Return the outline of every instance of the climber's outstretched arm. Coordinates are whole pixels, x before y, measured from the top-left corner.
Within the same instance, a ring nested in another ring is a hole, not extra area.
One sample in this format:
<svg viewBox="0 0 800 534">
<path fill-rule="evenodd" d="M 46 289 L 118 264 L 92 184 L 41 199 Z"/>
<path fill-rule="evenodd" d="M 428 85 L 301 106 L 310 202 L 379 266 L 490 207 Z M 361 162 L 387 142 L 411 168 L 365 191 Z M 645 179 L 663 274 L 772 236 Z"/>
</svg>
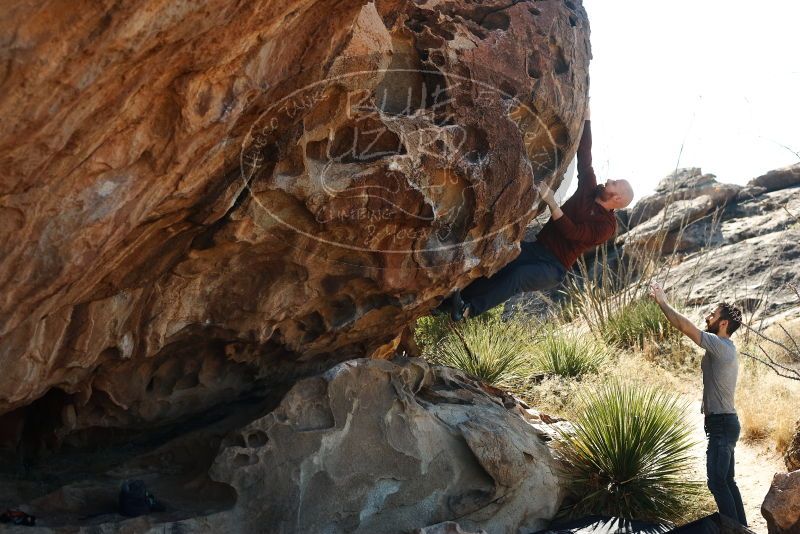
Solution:
<svg viewBox="0 0 800 534">
<path fill-rule="evenodd" d="M 701 332 L 689 319 L 672 308 L 667 301 L 663 288 L 655 282 L 650 285 L 650 296 L 656 301 L 670 323 L 699 346 L 701 342 Z"/>
<path fill-rule="evenodd" d="M 592 166 L 592 147 L 591 122 L 587 114 L 587 118 L 584 122 L 583 130 L 579 145 L 577 152 L 577 165 L 578 187 L 584 189 L 589 189 L 593 190 L 597 185 L 597 179 Z"/>
</svg>

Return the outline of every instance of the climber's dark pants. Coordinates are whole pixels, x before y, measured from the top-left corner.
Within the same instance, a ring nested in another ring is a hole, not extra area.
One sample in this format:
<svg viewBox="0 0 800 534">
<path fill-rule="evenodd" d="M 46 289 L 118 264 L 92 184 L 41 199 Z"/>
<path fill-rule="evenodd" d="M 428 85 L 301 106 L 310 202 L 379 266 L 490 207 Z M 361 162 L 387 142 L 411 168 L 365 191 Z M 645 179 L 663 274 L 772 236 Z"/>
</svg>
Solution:
<svg viewBox="0 0 800 534">
<path fill-rule="evenodd" d="M 736 520 L 743 525 L 747 525 L 742 499 L 737 485 L 734 479 L 734 449 L 740 433 L 741 427 L 736 414 L 710 414 L 705 417 L 704 428 L 708 437 L 707 460 L 707 467 L 708 487 L 715 499 L 720 513 Z"/>
<path fill-rule="evenodd" d="M 490 278 L 481 277 L 462 290 L 461 294 L 463 299 L 471 305 L 471 315 L 475 316 L 505 301 L 513 295 L 523 292 L 548 290 L 557 286 L 566 278 L 567 270 L 553 254 L 546 247 L 534 242 L 522 242 L 520 255 Z"/>
</svg>

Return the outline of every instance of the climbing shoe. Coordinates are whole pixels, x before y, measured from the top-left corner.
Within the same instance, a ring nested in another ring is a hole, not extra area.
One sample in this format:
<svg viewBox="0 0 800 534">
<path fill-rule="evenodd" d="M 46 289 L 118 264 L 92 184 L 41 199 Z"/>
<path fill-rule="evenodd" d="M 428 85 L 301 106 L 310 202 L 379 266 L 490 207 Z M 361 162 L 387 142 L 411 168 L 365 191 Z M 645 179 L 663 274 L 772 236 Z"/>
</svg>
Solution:
<svg viewBox="0 0 800 534">
<path fill-rule="evenodd" d="M 0 514 L 0 523 L 9 523 L 13 525 L 30 526 L 34 526 L 36 520 L 34 516 L 28 514 L 18 510 L 8 510 Z"/>
</svg>

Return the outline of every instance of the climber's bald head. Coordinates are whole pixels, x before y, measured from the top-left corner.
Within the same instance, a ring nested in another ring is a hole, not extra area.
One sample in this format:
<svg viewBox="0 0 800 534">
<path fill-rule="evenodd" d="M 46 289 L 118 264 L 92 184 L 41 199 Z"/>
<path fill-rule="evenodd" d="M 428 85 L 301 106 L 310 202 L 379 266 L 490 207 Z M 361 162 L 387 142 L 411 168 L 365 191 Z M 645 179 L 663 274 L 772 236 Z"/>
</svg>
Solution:
<svg viewBox="0 0 800 534">
<path fill-rule="evenodd" d="M 627 207 L 632 202 L 634 195 L 631 184 L 626 180 L 615 180 L 609 179 L 606 183 L 598 186 L 596 194 L 597 202 L 607 209 L 619 209 Z"/>
</svg>

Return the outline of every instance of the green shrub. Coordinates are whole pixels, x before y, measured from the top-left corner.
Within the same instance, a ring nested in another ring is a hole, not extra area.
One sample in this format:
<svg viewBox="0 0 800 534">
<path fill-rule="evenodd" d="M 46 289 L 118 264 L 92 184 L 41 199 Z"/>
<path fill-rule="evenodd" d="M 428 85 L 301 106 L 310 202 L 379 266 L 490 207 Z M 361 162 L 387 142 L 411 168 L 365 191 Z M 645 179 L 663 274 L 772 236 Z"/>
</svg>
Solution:
<svg viewBox="0 0 800 534">
<path fill-rule="evenodd" d="M 433 357 L 439 349 L 442 342 L 447 336 L 450 331 L 450 326 L 452 322 L 448 315 L 430 315 L 418 318 L 415 324 L 414 331 L 414 339 L 422 351 L 424 357 Z M 472 320 L 486 320 L 490 318 L 493 320 L 499 320 L 502 315 L 504 306 L 501 304 L 485 312 Z"/>
<path fill-rule="evenodd" d="M 588 373 L 596 373 L 607 359 L 608 353 L 606 347 L 596 341 L 592 336 L 571 332 L 563 332 L 554 327 L 544 327 L 534 341 L 533 356 L 533 366 L 535 371 L 548 375 L 556 375 L 567 378 L 576 378 Z"/>
<path fill-rule="evenodd" d="M 647 340 L 660 344 L 666 342 L 670 343 L 680 340 L 680 333 L 672 327 L 657 304 L 653 300 L 643 298 L 632 302 L 614 311 L 608 318 L 602 326 L 602 337 L 608 343 L 622 348 L 635 349 L 643 349 Z"/>
<path fill-rule="evenodd" d="M 583 396 L 580 401 L 580 410 L 574 424 L 574 432 L 561 432 L 562 441 L 559 448 L 566 465 L 566 474 L 578 501 L 567 507 L 568 514 L 575 517 L 587 514 L 599 514 L 654 521 L 675 521 L 684 516 L 686 504 L 701 496 L 702 484 L 688 479 L 693 461 L 691 448 L 697 444 L 691 439 L 692 429 L 685 414 L 686 406 L 677 397 L 648 386 L 623 384 L 613 381 Z"/>
<path fill-rule="evenodd" d="M 494 385 L 505 385 L 519 380 L 528 374 L 530 370 L 529 353 L 532 327 L 521 320 L 513 318 L 504 322 L 498 314 L 487 313 L 478 317 L 468 319 L 450 327 L 448 333 L 430 353 L 430 358 L 434 363 L 457 368 L 474 377 Z"/>
<path fill-rule="evenodd" d="M 449 332 L 448 324 L 451 323 L 449 316 L 444 315 L 436 316 L 431 315 L 418 318 L 414 327 L 414 338 L 421 350 L 424 357 L 432 354 Z"/>
</svg>

